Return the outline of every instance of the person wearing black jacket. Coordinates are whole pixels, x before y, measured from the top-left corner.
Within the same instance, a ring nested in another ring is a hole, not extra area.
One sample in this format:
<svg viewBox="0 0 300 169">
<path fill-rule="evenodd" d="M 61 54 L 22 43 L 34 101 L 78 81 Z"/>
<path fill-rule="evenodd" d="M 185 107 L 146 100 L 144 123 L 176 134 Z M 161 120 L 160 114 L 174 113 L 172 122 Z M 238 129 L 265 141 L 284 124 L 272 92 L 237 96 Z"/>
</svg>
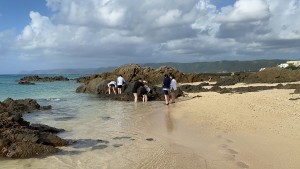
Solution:
<svg viewBox="0 0 300 169">
<path fill-rule="evenodd" d="M 141 87 L 144 86 L 144 83 L 142 83 L 142 79 L 140 78 L 141 79 L 137 79 L 139 80 L 135 82 L 133 87 L 132 92 L 134 96 L 134 102 L 136 103 L 138 100 L 138 94 L 137 90 Z"/>
<path fill-rule="evenodd" d="M 171 81 L 170 77 L 166 74 L 164 75 L 163 84 L 163 91 L 165 99 L 165 104 L 168 105 L 169 103 L 169 94 Z"/>
</svg>

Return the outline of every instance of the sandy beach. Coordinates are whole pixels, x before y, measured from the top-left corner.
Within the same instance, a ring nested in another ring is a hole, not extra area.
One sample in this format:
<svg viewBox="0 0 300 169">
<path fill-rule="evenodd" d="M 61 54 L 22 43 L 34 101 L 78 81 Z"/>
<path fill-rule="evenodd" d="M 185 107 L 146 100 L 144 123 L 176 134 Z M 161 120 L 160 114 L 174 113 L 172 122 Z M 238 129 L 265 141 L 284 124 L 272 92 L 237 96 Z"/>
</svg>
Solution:
<svg viewBox="0 0 300 169">
<path fill-rule="evenodd" d="M 294 90 L 276 90 L 278 89 L 240 94 L 221 94 L 213 92 L 195 93 L 189 95 L 189 97 L 200 96 L 193 99 L 183 98 L 179 98 L 177 103 L 164 108 L 159 112 L 155 112 L 145 117 L 144 121 L 141 126 L 145 126 L 146 133 L 151 133 L 155 139 L 163 145 L 164 153 L 159 155 L 162 160 L 159 164 L 153 158 L 152 168 L 182 168 L 237 169 L 244 168 L 267 169 L 284 169 L 282 168 L 297 169 L 300 167 L 300 162 L 298 158 L 300 155 L 300 122 L 300 104 L 299 100 L 288 100 L 291 98 L 298 98 L 300 95 L 292 94 Z M 235 86 L 247 86 L 244 83 Z"/>
</svg>

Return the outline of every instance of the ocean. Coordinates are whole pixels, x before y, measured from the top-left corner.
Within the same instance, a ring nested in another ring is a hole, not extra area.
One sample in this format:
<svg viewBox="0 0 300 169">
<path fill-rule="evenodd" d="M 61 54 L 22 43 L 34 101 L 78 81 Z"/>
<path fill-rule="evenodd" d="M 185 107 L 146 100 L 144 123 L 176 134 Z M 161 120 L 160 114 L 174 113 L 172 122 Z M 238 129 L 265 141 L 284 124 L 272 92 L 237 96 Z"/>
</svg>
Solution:
<svg viewBox="0 0 300 169">
<path fill-rule="evenodd" d="M 29 98 L 36 99 L 40 105 L 52 105 L 52 110 L 42 111 L 35 111 L 31 113 L 22 115 L 24 119 L 32 123 L 39 123 L 49 125 L 58 128 L 62 128 L 67 131 L 59 134 L 59 136 L 65 139 L 75 141 L 75 143 L 66 147 L 61 147 L 62 151 L 60 153 L 44 158 L 16 159 L 10 159 L 4 158 L 0 160 L 0 169 L 46 168 L 128 168 L 125 166 L 134 166 L 133 162 L 127 159 L 127 155 L 129 151 L 136 152 L 143 143 L 137 145 L 137 142 L 143 142 L 146 136 L 144 131 L 138 125 L 141 119 L 145 114 L 153 112 L 156 108 L 155 103 L 151 103 L 143 104 L 144 103 L 135 104 L 131 102 L 126 102 L 103 100 L 99 99 L 96 95 L 79 93 L 74 92 L 80 84 L 74 80 L 58 82 L 35 82 L 35 85 L 20 85 L 16 82 L 25 75 L 0 75 L 0 101 L 3 101 L 7 98 L 18 99 L 24 99 Z M 62 75 L 64 76 L 73 79 L 81 75 Z M 47 76 L 57 76 L 55 75 L 39 75 L 40 77 Z"/>
</svg>

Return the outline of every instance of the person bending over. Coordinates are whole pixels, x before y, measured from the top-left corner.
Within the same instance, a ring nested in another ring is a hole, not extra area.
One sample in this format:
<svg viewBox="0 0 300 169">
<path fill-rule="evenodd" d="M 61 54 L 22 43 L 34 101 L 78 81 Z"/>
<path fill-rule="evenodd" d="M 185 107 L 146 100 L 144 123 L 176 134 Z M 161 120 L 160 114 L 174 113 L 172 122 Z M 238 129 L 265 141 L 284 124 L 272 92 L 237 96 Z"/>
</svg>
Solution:
<svg viewBox="0 0 300 169">
<path fill-rule="evenodd" d="M 108 92 L 110 96 L 111 92 L 111 88 L 113 91 L 115 95 L 116 93 L 116 89 L 115 91 L 116 83 L 115 81 L 112 81 L 107 84 L 108 86 Z"/>
</svg>

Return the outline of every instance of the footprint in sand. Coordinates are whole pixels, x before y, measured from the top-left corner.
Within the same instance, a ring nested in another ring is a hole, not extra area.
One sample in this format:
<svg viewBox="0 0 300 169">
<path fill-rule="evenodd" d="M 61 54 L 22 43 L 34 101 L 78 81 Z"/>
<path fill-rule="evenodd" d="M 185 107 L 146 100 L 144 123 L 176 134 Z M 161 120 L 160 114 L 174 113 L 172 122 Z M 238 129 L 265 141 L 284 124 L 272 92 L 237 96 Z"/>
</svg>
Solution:
<svg viewBox="0 0 300 169">
<path fill-rule="evenodd" d="M 113 147 L 117 148 L 123 146 L 123 144 L 114 144 Z"/>
<path fill-rule="evenodd" d="M 243 162 L 240 161 L 236 163 L 238 167 L 242 168 L 243 169 L 248 169 L 250 167 L 248 165 Z"/>
<path fill-rule="evenodd" d="M 229 139 L 226 139 L 226 142 L 229 143 L 233 143 L 233 141 Z"/>
<path fill-rule="evenodd" d="M 235 155 L 228 155 L 228 154 L 224 156 L 225 160 L 228 161 L 235 161 Z"/>
<path fill-rule="evenodd" d="M 222 148 L 227 148 L 229 146 L 226 144 L 222 144 L 218 146 Z"/>
<path fill-rule="evenodd" d="M 227 151 L 231 154 L 235 155 L 239 153 L 238 152 L 232 149 L 227 149 Z"/>
</svg>

